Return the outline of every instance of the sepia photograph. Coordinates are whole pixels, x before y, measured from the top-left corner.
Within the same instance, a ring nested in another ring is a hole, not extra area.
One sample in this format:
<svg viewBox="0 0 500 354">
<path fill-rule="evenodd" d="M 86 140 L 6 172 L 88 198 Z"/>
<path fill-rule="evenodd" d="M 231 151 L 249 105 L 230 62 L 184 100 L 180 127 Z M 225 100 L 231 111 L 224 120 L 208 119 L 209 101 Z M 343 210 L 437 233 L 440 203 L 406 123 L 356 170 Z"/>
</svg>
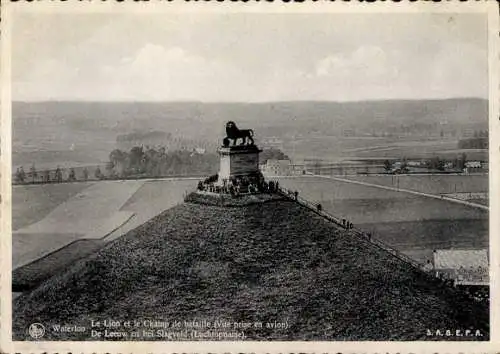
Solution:
<svg viewBox="0 0 500 354">
<path fill-rule="evenodd" d="M 498 121 L 498 94 L 491 81 L 492 34 L 499 36 L 491 17 L 499 15 L 496 6 L 443 7 L 444 11 L 346 11 L 268 11 L 262 6 L 254 11 L 204 11 L 205 7 L 189 7 L 190 11 L 27 11 L 15 4 L 10 7 L 8 25 L 10 77 L 10 117 L 2 116 L 2 124 L 10 124 L 8 170 L 8 193 L 2 195 L 2 216 L 7 205 L 11 219 L 1 235 L 9 238 L 9 284 L 2 287 L 2 302 L 12 299 L 8 322 L 2 312 L 2 327 L 9 326 L 10 342 L 114 342 L 118 341 L 163 342 L 320 342 L 413 341 L 489 342 L 493 339 L 490 284 L 496 257 L 491 250 L 496 241 L 490 221 L 492 167 L 489 148 L 494 118 Z"/>
</svg>

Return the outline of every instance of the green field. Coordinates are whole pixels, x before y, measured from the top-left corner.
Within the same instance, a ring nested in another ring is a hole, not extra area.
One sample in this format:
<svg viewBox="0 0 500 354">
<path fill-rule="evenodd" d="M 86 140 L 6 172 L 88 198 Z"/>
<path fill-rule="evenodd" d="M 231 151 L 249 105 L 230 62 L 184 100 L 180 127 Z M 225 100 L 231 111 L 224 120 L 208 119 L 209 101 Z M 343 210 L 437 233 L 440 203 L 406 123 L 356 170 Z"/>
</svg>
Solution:
<svg viewBox="0 0 500 354">
<path fill-rule="evenodd" d="M 489 176 L 485 174 L 483 175 L 430 175 L 369 175 L 365 176 L 359 175 L 344 176 L 347 179 L 391 187 L 411 190 L 425 193 L 436 194 L 458 193 L 465 192 L 487 192 L 489 188 Z"/>
<path fill-rule="evenodd" d="M 321 136 L 316 136 L 303 139 L 295 139 L 284 143 L 283 150 L 293 158 L 299 160 L 310 158 L 318 158 L 330 161 L 352 160 L 395 159 L 400 159 L 404 158 L 413 159 L 423 159 L 438 156 L 448 159 L 452 159 L 460 155 L 460 153 L 465 152 L 469 159 L 478 159 L 483 160 L 488 159 L 488 154 L 487 150 L 477 151 L 462 150 L 457 150 L 458 139 L 427 138 L 409 137 L 357 137 Z"/>
<path fill-rule="evenodd" d="M 120 209 L 123 205 L 135 192 L 142 185 L 143 181 L 101 181 L 97 183 L 93 183 L 87 188 L 70 198 L 61 203 L 41 220 L 35 223 L 18 230 L 18 232 L 27 233 L 65 233 L 72 232 L 86 234 L 93 232 L 109 219 L 114 213 Z"/>
<path fill-rule="evenodd" d="M 191 180 L 175 180 L 177 181 L 165 180 L 149 181 L 144 183 L 119 210 L 132 212 L 136 215 L 126 224 L 108 237 L 108 239 L 119 237 L 125 233 L 142 224 L 165 210 L 170 208 L 183 202 L 184 195 L 196 189 L 197 181 Z"/>
<path fill-rule="evenodd" d="M 12 209 L 13 231 L 19 230 L 42 220 L 58 207 L 65 209 L 72 204 L 62 204 L 73 199 L 85 200 L 90 209 L 101 208 L 98 214 L 102 213 L 103 201 L 107 204 L 120 204 L 116 210 L 130 211 L 141 215 L 143 222 L 158 214 L 162 211 L 182 201 L 185 193 L 196 188 L 196 180 L 182 180 L 172 181 L 159 180 L 146 182 L 138 181 L 85 182 L 54 184 L 18 185 L 12 186 Z M 121 194 L 130 189 L 133 193 L 122 203 L 113 200 L 112 196 Z M 72 210 L 71 214 L 79 217 L 88 221 L 88 215 L 82 214 L 82 210 Z M 141 186 L 134 191 L 134 186 L 138 182 Z M 94 191 L 85 190 L 94 185 Z M 64 223 L 65 218 L 61 217 L 60 222 Z M 66 222 L 71 222 L 69 217 Z"/>
<path fill-rule="evenodd" d="M 360 229 L 370 232 L 377 238 L 402 251 L 443 248 L 486 248 L 489 244 L 488 212 L 483 210 L 443 200 L 412 195 L 411 194 L 316 177 L 307 177 L 303 178 L 287 178 L 280 179 L 280 185 L 297 191 L 305 198 L 322 204 L 324 210 L 336 216 L 347 219 Z M 481 178 L 464 178 L 462 185 L 470 188 L 475 187 L 480 190 L 485 179 Z M 421 183 L 421 191 L 428 191 L 427 187 L 431 185 L 422 183 L 427 177 L 415 178 L 408 176 L 407 180 L 418 186 L 417 181 Z M 441 176 L 437 180 L 441 182 L 436 185 L 433 192 L 447 188 Z M 391 180 L 390 176 L 375 176 L 374 179 L 382 179 L 386 182 Z M 456 183 L 461 176 L 444 176 L 449 177 Z"/>
<path fill-rule="evenodd" d="M 62 203 L 92 185 L 92 183 L 66 183 L 62 184 L 25 185 L 16 185 L 12 186 L 12 229 L 16 230 L 41 220 L 46 216 L 54 209 Z"/>
<path fill-rule="evenodd" d="M 14 270 L 12 275 L 14 291 L 27 291 L 32 289 L 48 278 L 56 274 L 80 259 L 96 251 L 107 242 L 119 237 L 167 209 L 183 201 L 184 192 L 195 188 L 196 183 L 192 180 L 176 181 L 162 181 L 144 182 L 121 207 L 113 199 L 113 194 L 122 193 L 124 188 L 133 189 L 135 182 L 125 183 L 115 182 L 115 188 L 109 188 L 109 182 L 94 186 L 94 193 L 87 190 L 86 199 L 90 206 L 103 198 L 107 200 L 109 213 L 104 213 L 102 199 L 99 214 L 107 215 L 101 223 L 94 220 L 94 227 L 92 231 L 87 233 L 83 228 L 81 233 L 61 233 L 75 227 L 71 217 L 67 218 L 60 217 L 57 227 L 60 232 L 40 233 L 25 233 L 15 232 L 12 239 L 13 265 Z M 76 194 L 66 199 L 57 197 L 69 195 L 68 191 L 83 191 L 76 187 L 84 185 L 75 183 L 58 184 L 56 188 L 47 188 L 43 185 L 23 186 L 15 186 L 17 195 L 29 192 L 29 197 L 25 201 L 25 208 L 16 208 L 17 218 L 23 218 L 23 213 L 30 215 L 33 211 L 26 207 L 30 202 L 36 205 L 43 204 L 47 199 L 52 201 L 53 210 L 58 207 L 74 215 L 80 215 L 85 222 L 83 208 L 78 207 L 79 203 L 72 203 L 70 198 L 83 198 L 83 195 Z M 37 217 L 44 218 L 44 214 L 40 213 Z M 106 239 L 100 239 L 107 234 Z M 58 200 L 60 205 L 55 205 Z"/>
<path fill-rule="evenodd" d="M 80 239 L 99 239 L 111 232 L 106 238 L 107 241 L 117 238 L 167 209 L 182 202 L 185 193 L 195 188 L 196 180 L 164 181 L 160 180 L 151 182 L 135 181 L 124 181 L 81 183 L 69 183 L 49 185 L 23 185 L 13 187 L 14 193 L 13 219 L 17 221 L 18 228 L 14 230 L 12 240 L 12 256 L 14 268 L 24 265 Z M 50 258 L 64 257 L 61 253 Z M 23 275 L 25 279 L 33 276 Z"/>
<path fill-rule="evenodd" d="M 131 213 L 118 212 L 122 206 L 140 186 L 143 182 L 131 181 L 107 182 L 93 183 L 68 183 L 49 185 L 32 185 L 14 186 L 13 198 L 14 202 L 13 211 L 13 220 L 17 220 L 17 226 L 23 225 L 15 229 L 12 236 L 12 260 L 14 268 L 28 263 L 57 250 L 78 239 L 85 238 L 100 238 L 124 222 L 130 217 Z"/>
</svg>

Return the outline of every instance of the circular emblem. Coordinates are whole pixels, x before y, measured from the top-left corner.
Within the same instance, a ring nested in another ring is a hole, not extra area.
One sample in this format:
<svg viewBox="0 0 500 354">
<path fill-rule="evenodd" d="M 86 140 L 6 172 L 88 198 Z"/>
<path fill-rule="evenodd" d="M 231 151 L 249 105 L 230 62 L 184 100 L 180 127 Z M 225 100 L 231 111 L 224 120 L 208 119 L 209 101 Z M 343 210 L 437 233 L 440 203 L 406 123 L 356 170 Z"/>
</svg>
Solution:
<svg viewBox="0 0 500 354">
<path fill-rule="evenodd" d="M 45 332 L 45 328 L 42 324 L 38 323 L 34 323 L 29 326 L 29 334 L 32 338 L 37 339 L 41 338 L 44 336 Z"/>
</svg>

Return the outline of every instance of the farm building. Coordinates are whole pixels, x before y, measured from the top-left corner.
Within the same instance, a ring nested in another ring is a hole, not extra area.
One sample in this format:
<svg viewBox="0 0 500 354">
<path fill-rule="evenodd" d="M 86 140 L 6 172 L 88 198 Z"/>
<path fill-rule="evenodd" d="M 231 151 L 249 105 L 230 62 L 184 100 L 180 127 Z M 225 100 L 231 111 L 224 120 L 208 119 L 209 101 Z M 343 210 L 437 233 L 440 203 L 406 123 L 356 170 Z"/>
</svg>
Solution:
<svg viewBox="0 0 500 354">
<path fill-rule="evenodd" d="M 487 285 L 489 282 L 489 271 L 488 250 L 484 249 L 478 250 L 435 250 L 433 254 L 433 259 L 434 269 L 438 277 L 441 273 L 448 278 L 452 278 L 457 284 L 468 283 L 473 283 L 479 285 Z"/>
<path fill-rule="evenodd" d="M 465 167 L 470 168 L 481 168 L 482 166 L 482 165 L 480 161 L 468 161 L 465 163 Z"/>
<path fill-rule="evenodd" d="M 416 160 L 412 160 L 407 162 L 407 165 L 411 167 L 417 167 L 424 166 L 425 164 L 425 162 L 420 161 Z"/>
<path fill-rule="evenodd" d="M 434 271 L 436 276 L 451 279 L 456 287 L 470 294 L 477 301 L 483 301 L 489 299 L 489 262 L 487 249 L 479 250 L 436 250 L 433 254 Z"/>
<path fill-rule="evenodd" d="M 268 159 L 266 163 L 260 165 L 260 169 L 263 174 L 269 176 L 287 176 L 291 174 L 292 170 L 291 160 L 286 160 Z"/>
<path fill-rule="evenodd" d="M 488 164 L 480 161 L 468 161 L 465 163 L 464 172 L 467 173 L 483 172 L 487 171 L 488 167 Z"/>
</svg>

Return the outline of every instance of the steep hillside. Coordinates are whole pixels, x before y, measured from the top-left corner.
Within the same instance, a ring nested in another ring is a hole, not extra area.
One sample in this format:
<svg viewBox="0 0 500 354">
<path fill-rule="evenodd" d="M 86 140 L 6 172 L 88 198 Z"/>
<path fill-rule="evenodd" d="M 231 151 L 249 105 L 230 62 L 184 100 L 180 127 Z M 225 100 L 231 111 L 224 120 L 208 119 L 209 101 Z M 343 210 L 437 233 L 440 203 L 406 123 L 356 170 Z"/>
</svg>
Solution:
<svg viewBox="0 0 500 354">
<path fill-rule="evenodd" d="M 208 321 L 287 323 L 286 328 L 247 328 L 243 331 L 246 339 L 263 340 L 394 340 L 457 339 L 457 337 L 427 337 L 427 330 L 466 329 L 480 329 L 484 336 L 474 339 L 486 340 L 489 336 L 487 308 L 472 302 L 456 291 L 425 275 L 369 243 L 351 238 L 321 217 L 291 201 L 278 201 L 255 205 L 227 208 L 186 203 L 168 210 L 60 274 L 50 279 L 32 292 L 18 297 L 13 303 L 13 335 L 16 340 L 27 340 L 27 327 L 34 322 L 43 323 L 47 329 L 45 340 L 90 340 L 90 322 L 109 320 Z M 54 324 L 78 325 L 87 327 L 84 332 L 58 332 L 51 330 Z M 141 331 L 137 337 L 124 339 L 153 339 Z"/>
</svg>

